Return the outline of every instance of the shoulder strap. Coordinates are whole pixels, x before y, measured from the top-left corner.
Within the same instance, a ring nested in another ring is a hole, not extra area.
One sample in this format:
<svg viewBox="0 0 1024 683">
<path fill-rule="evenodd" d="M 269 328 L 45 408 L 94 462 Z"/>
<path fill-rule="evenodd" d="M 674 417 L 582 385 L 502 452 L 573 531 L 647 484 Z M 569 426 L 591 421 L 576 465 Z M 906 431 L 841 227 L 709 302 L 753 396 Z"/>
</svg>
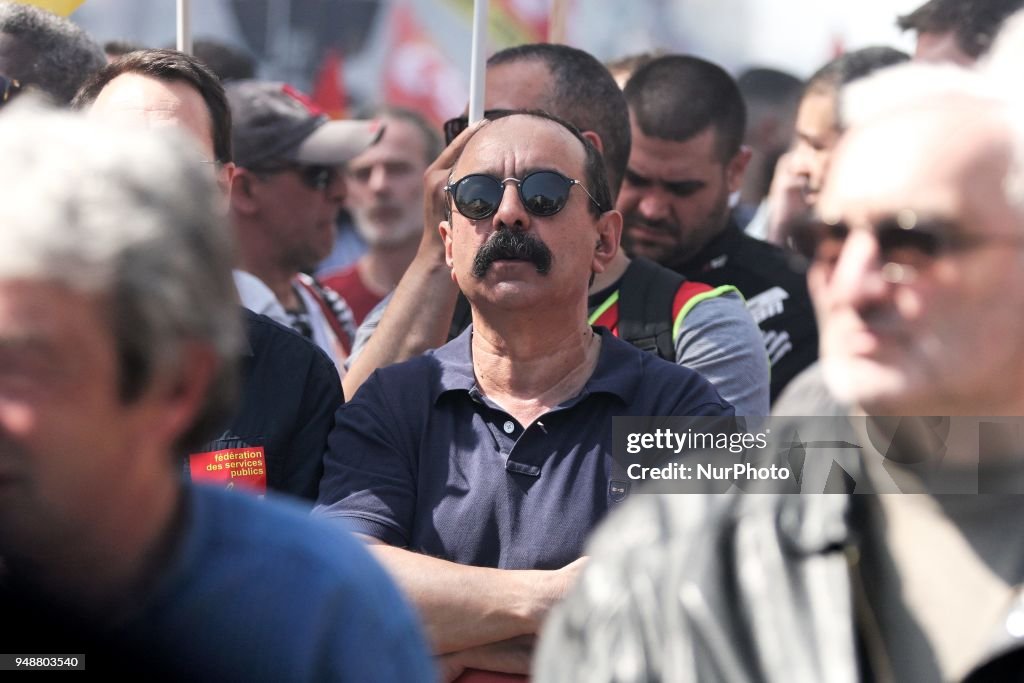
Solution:
<svg viewBox="0 0 1024 683">
<path fill-rule="evenodd" d="M 663 359 L 675 362 L 675 347 L 672 333 L 674 324 L 673 305 L 677 291 L 686 280 L 683 276 L 644 258 L 635 258 L 630 263 L 620 283 L 618 307 L 619 311 L 618 327 L 619 337 L 639 348 L 656 354 Z"/>
<path fill-rule="evenodd" d="M 472 322 L 472 314 L 468 301 L 460 291 L 458 295 L 450 327 L 448 339 L 450 341 L 459 336 Z"/>
<path fill-rule="evenodd" d="M 295 281 L 307 291 L 318 304 L 326 321 L 346 354 L 351 353 L 351 348 L 354 332 L 346 327 L 354 328 L 354 319 L 347 303 L 335 292 L 323 286 L 312 277 L 300 272 Z M 344 326 L 340 317 L 346 318 Z"/>
</svg>

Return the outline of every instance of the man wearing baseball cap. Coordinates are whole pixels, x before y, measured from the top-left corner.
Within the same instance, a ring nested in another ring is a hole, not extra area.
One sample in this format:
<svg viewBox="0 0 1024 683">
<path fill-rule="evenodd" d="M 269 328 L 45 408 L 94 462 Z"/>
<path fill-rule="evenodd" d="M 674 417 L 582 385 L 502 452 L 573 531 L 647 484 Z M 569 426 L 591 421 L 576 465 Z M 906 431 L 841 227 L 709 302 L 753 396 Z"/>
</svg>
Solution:
<svg viewBox="0 0 1024 683">
<path fill-rule="evenodd" d="M 273 292 L 293 328 L 324 349 L 341 370 L 355 332 L 351 310 L 341 298 L 306 275 L 330 252 L 334 237 L 334 221 L 346 193 L 339 167 L 378 140 L 383 128 L 375 121 L 331 121 L 305 95 L 285 83 L 245 80 L 229 84 L 226 88 L 234 121 L 232 141 L 237 169 L 232 182 L 231 217 L 237 235 L 240 269 L 256 277 Z"/>
</svg>

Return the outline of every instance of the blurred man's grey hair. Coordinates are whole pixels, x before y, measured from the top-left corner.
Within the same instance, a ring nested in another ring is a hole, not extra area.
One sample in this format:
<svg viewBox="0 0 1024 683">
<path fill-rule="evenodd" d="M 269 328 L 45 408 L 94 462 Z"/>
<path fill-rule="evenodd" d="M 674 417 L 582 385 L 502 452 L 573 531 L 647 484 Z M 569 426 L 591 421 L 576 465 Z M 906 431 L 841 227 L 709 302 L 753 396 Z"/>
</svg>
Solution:
<svg viewBox="0 0 1024 683">
<path fill-rule="evenodd" d="M 35 7 L 9 2 L 0 2 L 0 32 L 6 40 L 12 39 L 16 42 L 12 49 L 5 45 L 4 59 L 0 73 L 10 78 L 17 79 L 24 85 L 32 85 L 45 93 L 60 105 L 67 105 L 87 77 L 107 63 L 102 47 L 83 30 L 69 20 Z"/>
<path fill-rule="evenodd" d="M 117 341 L 122 400 L 130 402 L 139 396 L 158 374 L 179 370 L 185 344 L 195 342 L 214 348 L 220 362 L 203 409 L 177 446 L 183 450 L 203 443 L 230 413 L 237 387 L 237 360 L 242 338 L 239 311 L 230 271 L 233 256 L 230 235 L 219 207 L 222 201 L 211 166 L 202 162 L 193 145 L 174 132 L 114 128 L 101 122 L 18 102 L 0 117 L 0 187 L 5 188 L 0 213 L 0 279 L 25 279 L 60 283 L 70 290 L 109 300 L 113 336 Z"/>
<path fill-rule="evenodd" d="M 1017 208 L 1021 213 L 1021 226 L 1024 230 L 1024 118 L 1024 101 L 1014 95 L 1016 71 L 991 68 L 971 69 L 951 64 L 912 62 L 884 69 L 848 85 L 841 94 L 842 118 L 850 127 L 900 109 L 926 106 L 947 107 L 968 101 L 987 103 L 986 108 L 1005 121 L 1015 143 L 1012 148 L 1011 167 L 1004 182 L 1004 189 L 1009 205 Z M 1024 31 L 1024 23 L 1019 23 L 1019 30 Z"/>
</svg>

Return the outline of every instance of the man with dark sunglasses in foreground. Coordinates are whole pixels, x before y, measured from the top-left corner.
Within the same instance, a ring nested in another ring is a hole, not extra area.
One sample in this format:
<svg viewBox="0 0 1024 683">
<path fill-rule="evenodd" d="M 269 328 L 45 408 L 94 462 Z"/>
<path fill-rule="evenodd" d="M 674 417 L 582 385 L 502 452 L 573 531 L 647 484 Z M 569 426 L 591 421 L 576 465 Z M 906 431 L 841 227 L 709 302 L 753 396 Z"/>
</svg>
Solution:
<svg viewBox="0 0 1024 683">
<path fill-rule="evenodd" d="M 611 507 L 628 496 L 629 480 L 611 458 L 613 416 L 732 415 L 733 410 L 699 374 L 641 350 L 588 323 L 587 294 L 592 278 L 604 270 L 618 250 L 622 216 L 612 209 L 602 156 L 575 128 L 544 113 L 512 114 L 467 132 L 454 145 L 455 162 L 445 192 L 448 219 L 440 223 L 449 275 L 470 302 L 473 326 L 453 341 L 412 361 L 379 369 L 337 414 L 320 490 L 318 514 L 344 520 L 365 539 L 417 606 L 448 677 L 470 668 L 522 674 L 528 670 L 533 640 L 548 609 L 571 586 L 582 564 L 582 540 Z"/>
<path fill-rule="evenodd" d="M 233 116 L 232 142 L 236 165 L 231 194 L 231 215 L 239 246 L 240 269 L 254 276 L 273 293 L 291 327 L 323 349 L 343 373 L 343 363 L 351 349 L 355 328 L 353 313 L 343 299 L 308 275 L 331 250 L 334 238 L 334 222 L 346 194 L 341 166 L 377 141 L 383 129 L 373 121 L 331 121 L 303 94 L 284 83 L 245 80 L 232 82 L 226 88 Z M 248 290 L 242 290 L 242 305 L 261 313 L 265 305 L 249 299 Z"/>
</svg>

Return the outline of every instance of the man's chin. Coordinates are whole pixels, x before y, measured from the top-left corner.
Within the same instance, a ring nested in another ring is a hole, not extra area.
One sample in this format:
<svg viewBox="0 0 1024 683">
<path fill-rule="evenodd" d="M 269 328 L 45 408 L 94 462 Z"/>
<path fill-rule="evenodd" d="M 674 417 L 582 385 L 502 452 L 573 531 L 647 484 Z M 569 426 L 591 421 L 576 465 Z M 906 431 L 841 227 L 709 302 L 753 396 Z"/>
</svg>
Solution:
<svg viewBox="0 0 1024 683">
<path fill-rule="evenodd" d="M 663 246 L 654 244 L 646 241 L 624 240 L 622 246 L 629 257 L 642 257 L 660 263 L 665 262 L 669 257 L 670 251 Z"/>
</svg>

